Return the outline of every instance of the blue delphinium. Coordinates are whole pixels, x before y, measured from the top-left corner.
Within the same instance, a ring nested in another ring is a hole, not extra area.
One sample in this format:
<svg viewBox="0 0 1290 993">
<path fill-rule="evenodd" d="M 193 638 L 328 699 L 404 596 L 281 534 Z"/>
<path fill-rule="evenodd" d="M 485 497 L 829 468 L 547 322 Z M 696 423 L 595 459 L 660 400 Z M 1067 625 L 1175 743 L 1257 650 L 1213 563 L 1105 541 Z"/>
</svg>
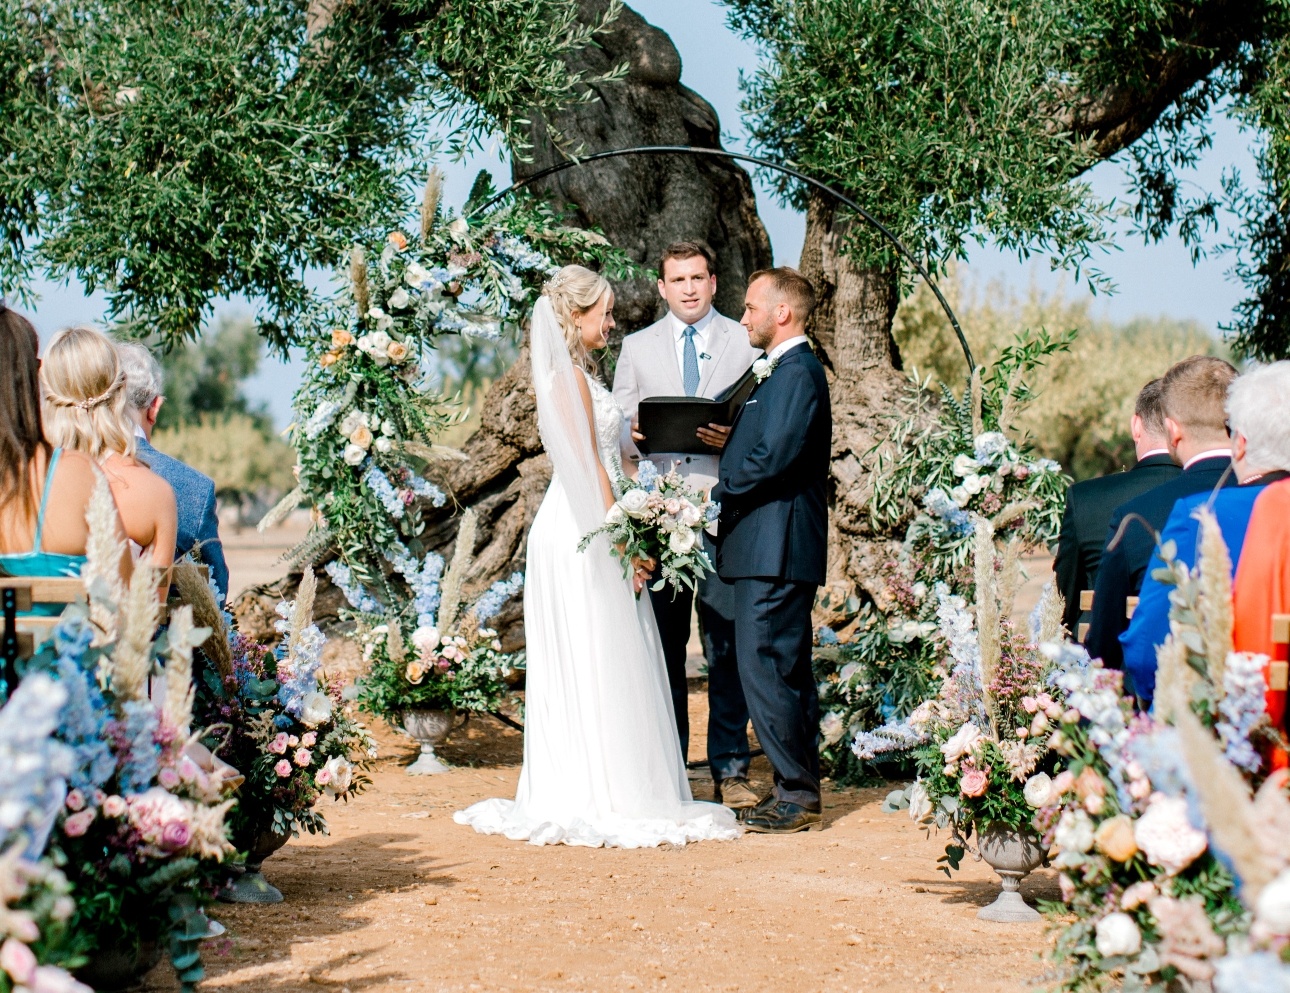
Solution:
<svg viewBox="0 0 1290 993">
<path fill-rule="evenodd" d="M 446 502 L 446 496 L 437 486 L 420 476 L 413 473 L 408 484 L 413 493 L 419 497 L 430 500 L 433 506 L 442 507 Z"/>
<path fill-rule="evenodd" d="M 306 423 L 305 428 L 305 435 L 310 441 L 318 438 L 331 424 L 344 405 L 342 401 L 330 400 L 324 400 L 315 410 Z"/>
<path fill-rule="evenodd" d="M 932 515 L 943 520 L 955 536 L 963 536 L 973 531 L 973 525 L 969 514 L 957 505 L 950 496 L 941 489 L 937 488 L 929 491 L 923 499 L 924 508 Z"/>
<path fill-rule="evenodd" d="M 338 559 L 325 564 L 324 570 L 332 581 L 341 591 L 352 608 L 364 613 L 380 613 L 382 609 L 379 601 L 374 597 L 359 583 L 354 580 L 349 566 Z"/>
<path fill-rule="evenodd" d="M 406 508 L 402 499 L 396 492 L 391 482 L 381 469 L 369 460 L 363 478 L 364 482 L 381 503 L 389 515 L 396 519 L 400 519 L 404 516 Z"/>
<path fill-rule="evenodd" d="M 79 663 L 78 656 L 61 656 L 55 666 L 58 678 L 68 697 L 61 712 L 58 737 L 73 750 L 75 761 L 69 780 L 70 787 L 89 793 L 105 784 L 116 769 L 116 760 L 104 729 L 110 716 L 106 702 L 96 683 Z"/>
<path fill-rule="evenodd" d="M 497 615 L 508 600 L 517 595 L 523 587 L 524 581 L 524 573 L 516 571 L 507 580 L 494 582 L 490 587 L 477 601 L 474 607 L 474 614 L 478 621 L 483 622 Z"/>
<path fill-rule="evenodd" d="M 415 559 L 406 549 L 400 546 L 395 552 L 386 556 L 396 572 L 402 575 L 413 593 L 413 608 L 417 615 L 417 626 L 434 627 L 436 615 L 440 601 L 440 585 L 444 564 L 442 556 L 434 552 L 428 553 L 419 565 Z"/>
<path fill-rule="evenodd" d="M 119 775 L 122 794 L 142 792 L 151 786 L 159 771 L 161 750 L 155 739 L 158 728 L 157 712 L 149 700 L 130 700 L 121 705 L 120 731 L 127 743 Z"/>
<path fill-rule="evenodd" d="M 822 626 L 818 629 L 817 636 L 818 643 L 822 646 L 832 646 L 840 644 L 837 634 L 829 626 Z"/>
<path fill-rule="evenodd" d="M 514 235 L 507 234 L 499 237 L 493 250 L 507 260 L 514 269 L 521 271 L 545 272 L 550 267 L 550 262 L 545 255 Z"/>
<path fill-rule="evenodd" d="M 305 695 L 317 690 L 317 675 L 321 668 L 321 654 L 326 639 L 316 624 L 311 624 L 298 633 L 295 645 L 289 646 L 285 637 L 275 650 L 275 656 L 278 660 L 277 671 L 279 686 L 278 699 L 288 713 L 298 718 L 302 712 Z M 293 604 L 284 602 L 278 605 L 277 611 L 281 619 L 274 624 L 279 632 L 287 633 Z"/>
<path fill-rule="evenodd" d="M 1266 686 L 1263 674 L 1262 657 L 1245 654 L 1231 654 L 1228 659 L 1223 676 L 1225 695 L 1219 706 L 1221 719 L 1215 726 L 1224 744 L 1227 758 L 1236 766 L 1250 772 L 1258 772 L 1263 761 L 1249 739 L 1252 729 L 1264 714 Z"/>
<path fill-rule="evenodd" d="M 11 837 L 20 831 L 27 837 L 27 857 L 39 858 L 66 791 L 66 778 L 73 772 L 74 758 L 71 748 L 53 738 L 67 694 L 66 689 L 46 673 L 35 672 L 24 678 L 0 712 L 0 811 L 0 838 L 7 849 Z"/>
</svg>

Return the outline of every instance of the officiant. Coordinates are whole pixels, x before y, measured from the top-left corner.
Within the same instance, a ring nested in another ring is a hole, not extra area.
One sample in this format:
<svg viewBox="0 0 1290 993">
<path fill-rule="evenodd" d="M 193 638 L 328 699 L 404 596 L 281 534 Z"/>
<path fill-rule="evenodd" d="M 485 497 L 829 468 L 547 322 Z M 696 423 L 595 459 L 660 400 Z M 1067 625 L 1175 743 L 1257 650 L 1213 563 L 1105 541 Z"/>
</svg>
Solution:
<svg viewBox="0 0 1290 993">
<path fill-rule="evenodd" d="M 631 459 L 649 458 L 662 473 L 675 468 L 694 487 L 708 490 L 718 481 L 719 455 L 652 452 L 643 457 L 632 442 L 647 440 L 640 434 L 636 412 L 645 398 L 690 396 L 716 399 L 736 383 L 761 353 L 750 344 L 744 327 L 714 310 L 713 301 L 717 283 L 710 251 L 698 242 L 677 242 L 665 249 L 659 264 L 658 290 L 669 310 L 658 322 L 625 337 L 615 372 L 613 393 L 632 427 L 632 439 L 624 438 L 623 452 Z M 709 714 L 707 748 L 716 800 L 735 810 L 755 806 L 759 799 L 748 782 L 750 751 L 747 733 L 749 716 L 736 664 L 732 588 L 713 575 L 700 583 L 697 606 L 700 634 L 708 671 Z M 690 590 L 675 592 L 668 586 L 649 594 L 662 642 L 683 756 L 688 756 L 689 727 L 686 665 L 687 649 L 696 603 Z M 696 437 L 714 450 L 723 448 L 730 427 L 712 423 L 699 429 Z M 704 536 L 709 558 L 716 562 L 711 540 Z"/>
</svg>

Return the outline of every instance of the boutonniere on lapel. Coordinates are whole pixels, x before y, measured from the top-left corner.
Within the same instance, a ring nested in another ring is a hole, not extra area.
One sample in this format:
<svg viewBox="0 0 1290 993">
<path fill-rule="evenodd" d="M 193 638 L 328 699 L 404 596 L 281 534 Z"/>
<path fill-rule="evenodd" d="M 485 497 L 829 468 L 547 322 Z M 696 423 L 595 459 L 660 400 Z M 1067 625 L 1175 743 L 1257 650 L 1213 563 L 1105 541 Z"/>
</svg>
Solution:
<svg viewBox="0 0 1290 993">
<path fill-rule="evenodd" d="M 755 360 L 752 366 L 752 370 L 755 382 L 759 385 L 772 374 L 778 363 L 778 359 L 773 359 L 766 357 Z"/>
</svg>

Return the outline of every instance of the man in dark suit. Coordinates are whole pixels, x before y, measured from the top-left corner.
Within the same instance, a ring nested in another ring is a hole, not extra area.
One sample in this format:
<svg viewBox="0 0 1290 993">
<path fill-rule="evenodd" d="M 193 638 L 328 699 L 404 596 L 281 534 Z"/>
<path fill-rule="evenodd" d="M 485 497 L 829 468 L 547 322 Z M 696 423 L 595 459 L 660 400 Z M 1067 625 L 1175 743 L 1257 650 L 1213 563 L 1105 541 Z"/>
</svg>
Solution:
<svg viewBox="0 0 1290 993">
<path fill-rule="evenodd" d="M 717 571 L 734 589 L 737 663 L 753 726 L 774 771 L 774 790 L 742 818 L 747 831 L 788 834 L 820 825 L 821 813 L 818 745 L 819 703 L 811 662 L 811 611 L 818 586 L 825 581 L 827 522 L 827 483 L 832 431 L 830 400 L 824 371 L 811 349 L 803 327 L 816 301 L 812 285 L 794 269 L 781 267 L 751 275 L 742 322 L 752 345 L 768 354 L 753 365 L 758 384 L 736 419 L 722 456 L 719 481 L 711 496 L 722 504 L 718 529 Z"/>
<path fill-rule="evenodd" d="M 1118 507 L 1108 526 L 1107 543 L 1098 572 L 1090 629 L 1084 643 L 1090 654 L 1110 668 L 1123 668 L 1123 658 L 1119 635 L 1129 626 L 1126 612 L 1127 598 L 1138 594 L 1155 545 L 1156 535 L 1163 529 L 1178 498 L 1213 489 L 1221 483 L 1235 486 L 1225 412 L 1227 389 L 1238 373 L 1230 363 L 1212 356 L 1194 356 L 1174 365 L 1162 379 L 1162 403 L 1165 415 L 1166 437 L 1171 457 L 1184 468 L 1181 474 Z M 1142 519 L 1129 521 L 1116 541 L 1122 522 L 1133 515 Z"/>
<path fill-rule="evenodd" d="M 1082 481 L 1069 487 L 1054 567 L 1057 587 L 1065 602 L 1064 623 L 1071 636 L 1077 638 L 1081 616 L 1080 593 L 1094 587 L 1110 520 L 1116 508 L 1137 496 L 1176 477 L 1181 471 L 1169 455 L 1161 396 L 1161 379 L 1156 379 L 1145 385 L 1138 395 L 1130 424 L 1137 460 L 1128 471 Z"/>
<path fill-rule="evenodd" d="M 137 457 L 168 483 L 175 492 L 178 510 L 178 527 L 175 552 L 177 560 L 195 549 L 198 560 L 207 565 L 212 579 L 222 596 L 227 596 L 229 575 L 218 532 L 215 485 L 211 479 L 192 467 L 151 447 L 151 436 L 163 401 L 163 373 L 158 362 L 145 347 L 135 342 L 117 342 L 116 346 L 125 375 L 128 406 L 137 423 Z"/>
</svg>

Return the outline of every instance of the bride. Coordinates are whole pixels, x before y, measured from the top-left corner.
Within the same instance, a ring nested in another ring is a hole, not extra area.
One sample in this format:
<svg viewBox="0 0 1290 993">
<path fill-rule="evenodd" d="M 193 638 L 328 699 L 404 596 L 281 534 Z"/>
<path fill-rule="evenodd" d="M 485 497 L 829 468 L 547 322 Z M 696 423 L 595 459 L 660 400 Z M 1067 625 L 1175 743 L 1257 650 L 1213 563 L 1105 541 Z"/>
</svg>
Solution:
<svg viewBox="0 0 1290 993">
<path fill-rule="evenodd" d="M 649 602 L 636 598 L 645 579 L 642 565 L 627 579 L 602 534 L 582 553 L 577 548 L 580 538 L 600 525 L 614 497 L 606 467 L 617 459 L 623 415 L 609 391 L 597 381 L 588 350 L 605 347 L 615 297 L 606 279 L 579 265 L 562 268 L 548 283 L 534 311 L 531 330 L 531 354 L 540 436 L 553 465 L 552 481 L 529 532 L 524 605 L 527 657 L 524 760 L 515 800 L 488 799 L 454 815 L 477 831 L 534 843 L 634 848 L 712 839 L 730 840 L 741 834 L 732 810 L 692 800 L 672 709 L 659 636 Z"/>
</svg>

